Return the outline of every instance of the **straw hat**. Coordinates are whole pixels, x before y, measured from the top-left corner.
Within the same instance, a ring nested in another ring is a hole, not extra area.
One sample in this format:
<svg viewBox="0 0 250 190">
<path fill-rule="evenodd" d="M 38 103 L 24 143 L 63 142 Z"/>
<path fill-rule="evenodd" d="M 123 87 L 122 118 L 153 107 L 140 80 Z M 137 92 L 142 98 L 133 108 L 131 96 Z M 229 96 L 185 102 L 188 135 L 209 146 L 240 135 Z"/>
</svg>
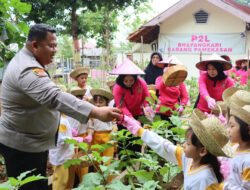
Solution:
<svg viewBox="0 0 250 190">
<path fill-rule="evenodd" d="M 59 87 L 62 91 L 66 92 L 67 90 L 66 86 L 64 85 L 57 85 L 57 87 Z"/>
<path fill-rule="evenodd" d="M 234 87 L 229 87 L 231 88 L 227 88 L 223 93 L 222 97 L 223 99 L 230 108 L 230 104 L 233 102 L 242 107 L 242 106 L 246 105 L 250 105 L 250 93 L 249 91 Z"/>
<path fill-rule="evenodd" d="M 182 62 L 178 60 L 176 56 L 172 55 L 173 56 L 170 56 L 166 59 L 164 59 L 158 63 L 167 64 L 179 65 L 183 65 L 183 63 Z"/>
<path fill-rule="evenodd" d="M 237 117 L 249 125 L 250 125 L 250 105 L 246 105 L 242 107 L 233 102 L 232 104 L 231 102 L 230 109 L 230 115 L 233 115 Z"/>
<path fill-rule="evenodd" d="M 213 114 L 218 115 L 222 112 L 222 113 L 224 116 L 227 112 L 227 106 L 226 102 L 222 101 L 217 101 L 216 104 L 215 108 L 211 110 Z"/>
<path fill-rule="evenodd" d="M 116 81 L 108 81 L 107 84 L 110 88 L 111 87 L 115 85 L 116 83 Z"/>
<path fill-rule="evenodd" d="M 84 96 L 87 90 L 87 89 L 77 87 L 73 87 L 70 91 L 71 94 L 75 96 L 82 95 Z"/>
<path fill-rule="evenodd" d="M 137 66 L 130 60 L 128 59 L 126 59 L 123 63 L 109 73 L 109 74 L 114 75 L 144 75 L 145 73 Z"/>
<path fill-rule="evenodd" d="M 78 68 L 74 70 L 70 73 L 70 77 L 74 79 L 77 79 L 75 78 L 81 74 L 89 74 L 90 70 L 90 69 L 85 67 L 82 67 Z"/>
<path fill-rule="evenodd" d="M 182 65 L 174 65 L 176 66 L 169 67 L 164 73 L 162 77 L 162 80 L 166 86 L 171 87 L 177 86 L 181 84 L 186 78 L 188 74 L 186 66 Z"/>
<path fill-rule="evenodd" d="M 197 63 L 196 66 L 199 70 L 207 71 L 205 70 L 207 69 L 206 66 L 209 62 L 217 62 L 223 65 L 223 70 L 225 70 L 223 71 L 228 70 L 232 68 L 232 65 L 227 61 L 217 54 L 213 54 L 211 55 L 206 59 Z"/>
<path fill-rule="evenodd" d="M 228 144 L 229 140 L 226 129 L 224 126 L 217 117 L 211 117 L 207 118 L 203 112 L 202 112 L 198 109 L 194 109 L 194 110 L 190 124 L 195 134 L 202 144 L 209 152 L 215 156 L 219 156 L 232 157 L 232 152 L 231 147 L 229 143 Z"/>
<path fill-rule="evenodd" d="M 148 89 L 149 90 L 156 91 L 156 85 L 150 84 L 152 85 L 147 85 Z"/>
<path fill-rule="evenodd" d="M 112 100 L 114 98 L 113 94 L 108 91 L 104 89 L 100 88 L 101 89 L 91 89 L 90 92 L 93 97 L 96 95 L 99 95 L 104 97 L 108 99 L 108 100 Z"/>
<path fill-rule="evenodd" d="M 245 58 L 237 60 L 236 61 L 236 65 L 240 67 L 242 62 L 250 60 L 250 57 L 245 57 Z"/>
</svg>

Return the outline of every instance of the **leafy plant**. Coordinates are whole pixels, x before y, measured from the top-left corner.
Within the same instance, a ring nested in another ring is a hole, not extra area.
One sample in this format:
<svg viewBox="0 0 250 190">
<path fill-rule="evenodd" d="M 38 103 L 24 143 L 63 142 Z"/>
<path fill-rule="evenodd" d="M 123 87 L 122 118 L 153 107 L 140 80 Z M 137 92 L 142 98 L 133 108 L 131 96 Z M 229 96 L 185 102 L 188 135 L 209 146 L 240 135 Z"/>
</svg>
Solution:
<svg viewBox="0 0 250 190">
<path fill-rule="evenodd" d="M 36 176 L 34 175 L 26 177 L 27 175 L 33 171 L 35 170 L 30 170 L 32 171 L 27 171 L 20 174 L 17 178 L 11 177 L 8 178 L 8 181 L 4 182 L 5 183 L 0 184 L 0 189 L 3 190 L 17 190 L 22 186 L 28 183 L 39 180 L 46 179 L 48 178 L 46 177 L 45 177 L 38 175 Z"/>
</svg>

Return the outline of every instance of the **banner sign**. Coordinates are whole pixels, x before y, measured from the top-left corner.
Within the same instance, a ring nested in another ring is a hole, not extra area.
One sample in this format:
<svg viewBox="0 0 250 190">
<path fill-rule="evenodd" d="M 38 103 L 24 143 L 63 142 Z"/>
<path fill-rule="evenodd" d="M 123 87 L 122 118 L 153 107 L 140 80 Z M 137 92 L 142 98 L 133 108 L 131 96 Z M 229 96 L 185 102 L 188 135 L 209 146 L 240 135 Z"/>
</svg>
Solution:
<svg viewBox="0 0 250 190">
<path fill-rule="evenodd" d="M 159 34 L 159 38 L 158 42 L 159 46 L 159 50 L 161 53 L 182 54 L 199 54 L 200 52 L 210 54 L 214 53 L 221 54 L 245 54 L 246 48 L 246 33 L 236 33 L 238 34 L 232 33 L 234 34 Z"/>
</svg>

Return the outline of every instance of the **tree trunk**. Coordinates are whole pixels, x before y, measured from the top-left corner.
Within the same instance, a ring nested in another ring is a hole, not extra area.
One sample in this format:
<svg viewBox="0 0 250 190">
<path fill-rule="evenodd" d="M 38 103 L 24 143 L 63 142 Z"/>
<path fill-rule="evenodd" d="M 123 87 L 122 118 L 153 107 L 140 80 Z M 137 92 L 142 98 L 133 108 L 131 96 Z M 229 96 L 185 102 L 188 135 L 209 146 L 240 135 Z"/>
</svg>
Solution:
<svg viewBox="0 0 250 190">
<path fill-rule="evenodd" d="M 107 56 L 106 54 L 107 58 L 106 56 L 107 69 L 109 69 L 110 55 L 110 40 L 109 42 L 110 38 L 109 40 L 110 36 L 110 27 L 109 29 L 110 22 L 109 24 L 110 20 L 110 11 L 107 11 L 106 14 L 106 24 L 107 28 L 105 30 L 105 38 L 106 46 L 106 50 Z"/>
<path fill-rule="evenodd" d="M 78 37 L 77 26 L 77 22 L 76 7 L 73 6 L 72 9 L 71 16 L 72 24 L 72 28 L 71 33 L 73 38 L 74 46 L 74 58 L 75 66 L 80 66 L 77 64 L 80 64 L 80 50 Z"/>
</svg>

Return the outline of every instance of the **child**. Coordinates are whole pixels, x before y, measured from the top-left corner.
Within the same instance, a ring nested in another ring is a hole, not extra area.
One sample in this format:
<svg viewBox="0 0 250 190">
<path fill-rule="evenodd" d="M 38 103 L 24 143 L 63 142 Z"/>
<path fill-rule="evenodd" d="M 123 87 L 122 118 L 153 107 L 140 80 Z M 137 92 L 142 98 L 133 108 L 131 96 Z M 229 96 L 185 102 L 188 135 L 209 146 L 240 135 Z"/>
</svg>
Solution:
<svg viewBox="0 0 250 190">
<path fill-rule="evenodd" d="M 70 77 L 78 82 L 77 83 L 77 84 L 79 88 L 83 88 L 87 90 L 84 96 L 83 100 L 87 101 L 91 99 L 89 98 L 93 98 L 92 97 L 90 93 L 91 88 L 92 89 L 88 84 L 87 86 L 87 81 L 88 75 L 90 71 L 89 68 L 81 67 L 82 68 L 78 68 L 74 70 L 70 73 Z"/>
<path fill-rule="evenodd" d="M 234 86 L 232 79 L 225 75 L 224 71 L 228 70 L 232 67 L 230 63 L 216 54 L 212 54 L 212 55 L 207 58 L 207 59 L 200 62 L 196 64 L 196 66 L 199 70 L 206 71 L 208 71 L 206 73 L 202 73 L 199 79 L 199 88 L 200 94 L 197 105 L 197 108 L 204 112 L 210 113 L 211 109 L 215 108 L 216 104 L 216 101 L 221 101 L 222 99 L 222 94 L 224 90 L 230 87 Z"/>
<path fill-rule="evenodd" d="M 126 126 L 129 131 L 135 135 L 141 136 L 141 139 L 153 150 L 162 157 L 177 164 L 183 168 L 184 178 L 184 190 L 192 190 L 219 189 L 219 183 L 224 179 L 220 171 L 220 165 L 217 159 L 217 156 L 223 156 L 230 157 L 232 154 L 230 145 L 228 143 L 228 139 L 227 132 L 225 128 L 218 118 L 214 117 L 207 118 L 199 109 L 195 109 L 193 115 L 190 125 L 192 126 L 186 131 L 186 139 L 183 148 L 174 145 L 169 141 L 163 138 L 151 131 L 143 129 L 138 123 L 138 122 L 126 116 L 123 125 Z"/>
<path fill-rule="evenodd" d="M 74 133 L 73 136 L 78 137 L 84 138 L 83 139 L 83 141 L 87 143 L 90 143 L 90 136 L 87 136 L 87 124 L 82 124 L 77 120 L 69 116 L 67 116 L 67 118 L 72 128 Z M 79 99 L 82 100 L 87 90 L 86 89 L 82 89 L 78 87 L 75 87 L 71 89 L 70 93 L 75 96 Z M 88 173 L 88 167 L 83 167 L 85 168 L 75 168 L 75 172 L 77 175 L 81 184 L 82 181 L 82 177 Z M 74 175 L 74 171 L 73 174 L 71 175 Z M 72 181 L 71 183 L 73 183 Z"/>
<path fill-rule="evenodd" d="M 181 116 L 184 110 L 184 106 L 187 105 L 188 99 L 188 95 L 185 84 L 183 83 L 182 83 L 178 86 L 173 87 L 169 87 L 165 85 L 162 79 L 162 76 L 160 76 L 155 80 L 156 87 L 159 91 L 159 99 L 160 103 L 156 106 L 156 111 L 160 116 L 162 120 L 166 120 L 170 121 L 169 117 L 172 115 L 172 111 L 169 110 L 165 112 L 164 113 L 160 111 L 160 107 L 163 106 L 171 108 L 172 110 L 176 110 L 175 105 L 175 104 L 179 104 L 180 105 L 177 109 L 177 110 Z M 170 67 L 174 65 L 183 65 L 175 56 L 171 56 L 166 60 L 160 61 L 159 64 L 167 64 L 167 67 L 165 67 L 164 71 Z"/>
<path fill-rule="evenodd" d="M 110 134 L 118 129 L 117 128 L 112 122 L 103 122 L 97 119 L 90 119 L 88 123 L 88 127 L 89 131 L 88 130 L 89 135 L 93 135 L 92 145 L 93 144 L 104 144 L 108 143 L 111 139 L 111 138 Z M 109 92 L 104 89 L 91 89 L 90 93 L 93 97 L 94 105 L 98 107 L 108 106 L 108 103 L 114 98 L 112 93 Z M 114 147 L 111 147 L 101 153 L 102 156 L 111 157 L 111 159 L 105 164 L 109 165 L 113 157 L 114 153 Z M 107 183 L 109 183 L 112 179 L 112 177 L 110 176 Z"/>
<path fill-rule="evenodd" d="M 248 105 L 240 106 L 243 102 L 239 102 L 240 99 L 234 98 L 234 96 L 237 96 L 237 92 L 243 91 L 238 89 L 237 91 L 232 94 L 232 96 L 225 96 L 223 93 L 223 98 L 225 98 L 225 101 L 230 102 L 229 106 L 230 110 L 230 115 L 229 119 L 228 128 L 229 138 L 231 143 L 237 143 L 233 147 L 233 158 L 229 159 L 230 169 L 230 173 L 227 179 L 225 180 L 223 190 L 244 189 L 250 189 L 250 100 L 249 91 L 248 98 Z M 226 90 L 225 93 L 229 93 Z"/>
<path fill-rule="evenodd" d="M 57 147 L 53 149 L 49 150 L 49 158 L 50 162 L 53 166 L 53 173 L 52 182 L 53 190 L 71 189 L 73 184 L 70 184 L 70 181 L 72 181 L 69 169 L 64 167 L 64 163 L 68 160 L 73 158 L 74 152 L 74 147 L 71 147 L 71 145 L 66 143 L 64 143 L 64 140 L 68 138 L 72 138 L 72 133 L 69 122 L 64 114 L 61 114 L 60 124 L 59 126 L 57 143 Z M 79 137 L 75 137 L 73 138 L 79 142 L 83 142 L 83 138 Z"/>
<path fill-rule="evenodd" d="M 116 81 L 108 81 L 107 84 L 112 94 L 113 94 L 113 90 L 116 83 Z M 114 100 L 113 98 L 109 103 L 110 108 L 111 107 L 114 107 L 114 103 L 115 105 Z"/>
</svg>

